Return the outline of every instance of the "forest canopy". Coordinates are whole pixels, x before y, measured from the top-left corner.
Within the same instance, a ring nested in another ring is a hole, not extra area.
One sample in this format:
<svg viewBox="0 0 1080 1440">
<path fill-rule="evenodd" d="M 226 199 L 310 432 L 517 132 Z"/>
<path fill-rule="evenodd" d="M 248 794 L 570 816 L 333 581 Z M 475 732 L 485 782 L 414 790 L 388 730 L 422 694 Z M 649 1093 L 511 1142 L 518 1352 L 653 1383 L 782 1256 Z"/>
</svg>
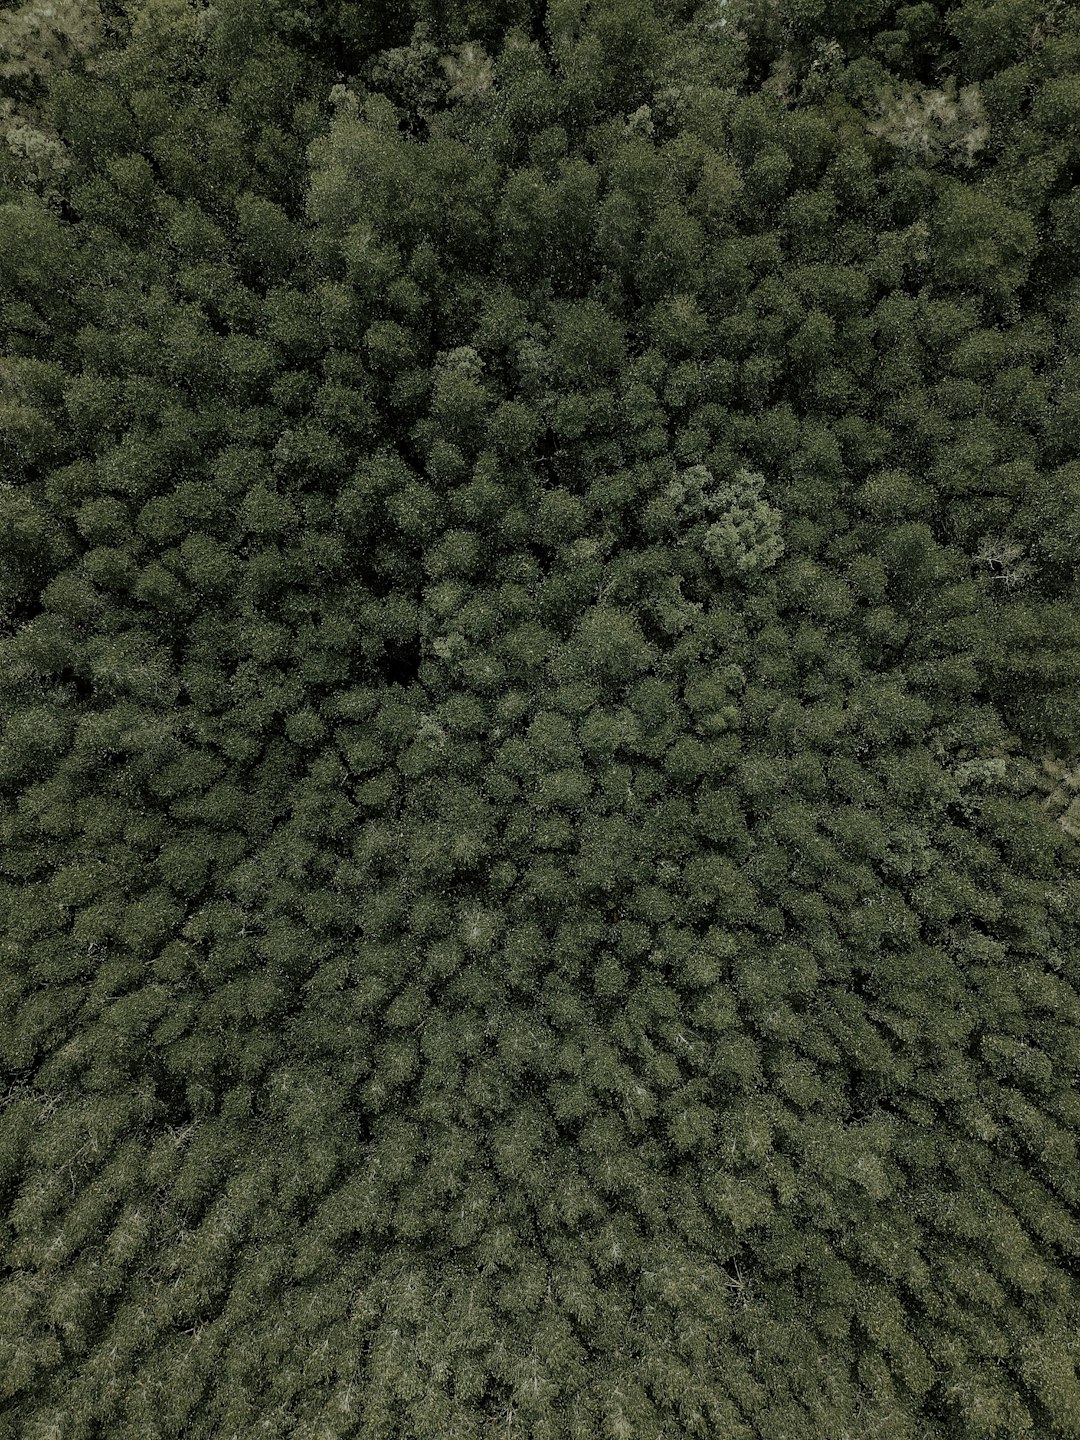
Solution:
<svg viewBox="0 0 1080 1440">
<path fill-rule="evenodd" d="M 374 0 L 16 0 L 0 10 L 0 1182 L 0 1440 L 673 1440 L 1060 1440 L 1080 1436 L 1080 868 L 1080 9 L 1061 0 Z"/>
</svg>

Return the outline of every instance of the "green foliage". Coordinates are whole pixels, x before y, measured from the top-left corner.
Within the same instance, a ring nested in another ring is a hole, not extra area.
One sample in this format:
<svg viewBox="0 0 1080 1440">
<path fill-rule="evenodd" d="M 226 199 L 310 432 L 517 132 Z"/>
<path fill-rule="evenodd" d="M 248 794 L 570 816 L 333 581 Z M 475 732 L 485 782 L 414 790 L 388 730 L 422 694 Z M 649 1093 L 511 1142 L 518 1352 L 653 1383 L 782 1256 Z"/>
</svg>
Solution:
<svg viewBox="0 0 1080 1440">
<path fill-rule="evenodd" d="M 937 268 L 943 281 L 959 286 L 985 288 L 990 292 L 1011 295 L 1024 280 L 1036 245 L 1036 232 L 1030 217 L 1004 206 L 980 190 L 954 188 L 946 191 L 936 218 Z"/>
<path fill-rule="evenodd" d="M 717 485 L 704 467 L 693 467 L 681 484 L 685 489 L 686 498 L 679 497 L 682 507 L 707 520 L 701 546 L 711 562 L 725 575 L 741 575 L 774 565 L 783 553 L 784 546 L 780 534 L 781 513 L 763 498 L 764 476 L 741 469 L 730 483 Z"/>
<path fill-rule="evenodd" d="M 0 1118 L 0 1437 L 462 1437 L 1065 1437 L 1078 1431 L 1077 770 L 1080 680 L 1075 142 L 1080 35 L 1071 6 L 1028 0 L 928 4 L 635 0 L 374 5 L 136 0 L 94 6 L 33 2 L 3 11 L 0 216 L 0 1062 L 5 1070 Z"/>
</svg>

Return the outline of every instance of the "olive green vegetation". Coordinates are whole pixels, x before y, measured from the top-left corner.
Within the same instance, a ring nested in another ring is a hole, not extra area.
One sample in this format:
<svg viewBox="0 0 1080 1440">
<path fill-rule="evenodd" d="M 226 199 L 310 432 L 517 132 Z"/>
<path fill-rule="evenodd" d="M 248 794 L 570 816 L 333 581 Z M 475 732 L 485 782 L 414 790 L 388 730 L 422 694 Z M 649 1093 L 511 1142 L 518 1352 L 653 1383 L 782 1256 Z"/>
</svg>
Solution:
<svg viewBox="0 0 1080 1440">
<path fill-rule="evenodd" d="M 1073 801 L 1080 747 L 1080 8 L 1060 0 L 587 0 L 325 4 L 312 0 L 33 0 L 0 13 L 2 910 L 0 1433 L 1 1440 L 607 1440 L 1049 1440 L 1080 1436 L 1079 875 Z"/>
</svg>

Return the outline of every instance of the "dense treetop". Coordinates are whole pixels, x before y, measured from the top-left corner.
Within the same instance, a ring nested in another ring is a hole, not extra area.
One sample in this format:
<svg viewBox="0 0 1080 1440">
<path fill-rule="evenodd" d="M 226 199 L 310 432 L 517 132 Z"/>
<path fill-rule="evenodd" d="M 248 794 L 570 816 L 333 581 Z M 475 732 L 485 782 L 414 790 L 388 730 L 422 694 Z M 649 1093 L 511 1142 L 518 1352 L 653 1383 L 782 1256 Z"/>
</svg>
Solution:
<svg viewBox="0 0 1080 1440">
<path fill-rule="evenodd" d="M 1080 704 L 1080 10 L 1059 0 L 558 0 L 392 5 L 273 0 L 27 0 L 0 11 L 0 930 L 1 1440 L 331 1440 L 671 1440 L 1052 1440 L 1080 1436 L 1079 876 Z"/>
</svg>

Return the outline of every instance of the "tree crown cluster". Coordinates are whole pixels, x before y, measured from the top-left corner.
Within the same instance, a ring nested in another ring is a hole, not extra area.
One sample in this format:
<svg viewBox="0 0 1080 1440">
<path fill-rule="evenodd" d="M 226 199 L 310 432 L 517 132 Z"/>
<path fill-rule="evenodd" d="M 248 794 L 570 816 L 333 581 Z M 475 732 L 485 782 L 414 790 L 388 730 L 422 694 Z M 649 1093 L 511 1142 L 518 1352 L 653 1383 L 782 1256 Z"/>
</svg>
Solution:
<svg viewBox="0 0 1080 1440">
<path fill-rule="evenodd" d="M 1080 743 L 1080 202 L 1080 11 L 1052 0 L 576 0 L 368 4 L 233 0 L 26 0 L 0 13 L 0 718 L 2 973 L 0 1439 L 214 1440 L 231 1434 L 374 1440 L 730 1437 L 734 1440 L 1057 1440 L 1078 1435 L 1080 934 L 1074 791 Z"/>
</svg>

